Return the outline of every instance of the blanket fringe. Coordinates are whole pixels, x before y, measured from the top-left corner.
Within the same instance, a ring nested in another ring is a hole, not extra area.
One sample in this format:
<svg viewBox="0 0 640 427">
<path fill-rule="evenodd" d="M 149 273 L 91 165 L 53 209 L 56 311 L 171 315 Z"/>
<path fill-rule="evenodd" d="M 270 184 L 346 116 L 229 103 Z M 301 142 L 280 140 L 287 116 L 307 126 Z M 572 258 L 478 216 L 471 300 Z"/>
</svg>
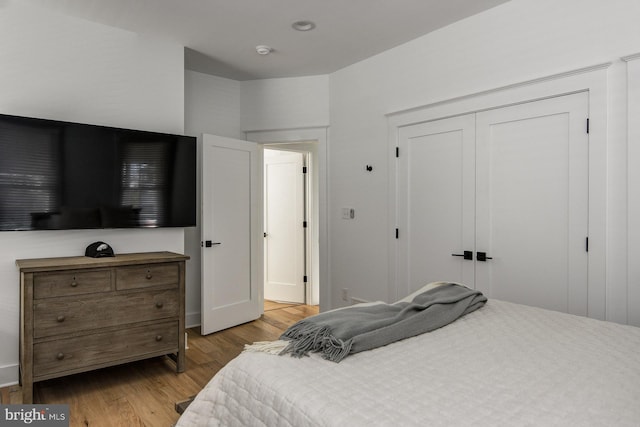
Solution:
<svg viewBox="0 0 640 427">
<path fill-rule="evenodd" d="M 291 340 L 286 348 L 280 354 L 291 353 L 292 356 L 297 357 L 307 356 L 311 352 L 317 352 L 321 353 L 323 358 L 331 361 L 338 362 L 350 353 L 352 345 L 352 340 L 343 341 L 334 337 L 331 333 L 331 329 L 326 326 L 319 326 L 311 322 L 307 322 L 303 320 L 288 329 L 281 337 Z"/>
<path fill-rule="evenodd" d="M 348 356 L 351 351 L 353 340 L 351 339 L 343 341 L 332 336 L 329 336 L 323 343 L 322 355 L 324 359 L 335 362 L 339 362 L 347 356 Z"/>
<path fill-rule="evenodd" d="M 289 341 L 279 340 L 274 341 L 265 341 L 255 342 L 252 344 L 245 344 L 244 351 L 247 352 L 261 352 L 275 355 L 279 355 L 290 343 Z"/>
</svg>

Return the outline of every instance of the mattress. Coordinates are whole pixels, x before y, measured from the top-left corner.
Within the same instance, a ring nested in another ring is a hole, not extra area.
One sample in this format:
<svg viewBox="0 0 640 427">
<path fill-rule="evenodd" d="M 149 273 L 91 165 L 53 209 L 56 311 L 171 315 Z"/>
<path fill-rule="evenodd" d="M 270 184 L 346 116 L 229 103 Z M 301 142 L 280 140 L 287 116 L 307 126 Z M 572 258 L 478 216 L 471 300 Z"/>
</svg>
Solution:
<svg viewBox="0 0 640 427">
<path fill-rule="evenodd" d="M 640 328 L 622 325 L 490 299 L 485 306 L 438 330 L 348 357 L 339 363 L 327 361 L 316 355 L 302 358 L 245 352 L 225 366 L 198 395 L 179 420 L 176 426 L 450 426 L 454 425 L 501 426 L 640 426 Z"/>
</svg>

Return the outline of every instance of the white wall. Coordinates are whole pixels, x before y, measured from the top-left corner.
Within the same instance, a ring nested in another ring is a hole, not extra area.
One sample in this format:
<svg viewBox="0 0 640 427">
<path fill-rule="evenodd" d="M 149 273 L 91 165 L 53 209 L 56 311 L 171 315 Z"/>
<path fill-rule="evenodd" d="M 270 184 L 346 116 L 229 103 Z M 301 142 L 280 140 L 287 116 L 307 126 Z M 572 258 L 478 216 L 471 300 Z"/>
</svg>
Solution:
<svg viewBox="0 0 640 427">
<path fill-rule="evenodd" d="M 329 122 L 329 93 L 328 89 L 329 76 L 325 75 L 304 77 L 258 80 L 242 82 L 241 91 L 241 127 L 243 131 L 279 130 L 319 127 L 325 127 Z"/>
<path fill-rule="evenodd" d="M 607 319 L 624 322 L 627 316 L 626 237 L 626 139 L 625 68 L 619 57 L 640 51 L 640 28 L 636 20 L 640 13 L 640 3 L 636 0 L 513 0 L 507 3 L 334 73 L 330 77 L 331 138 L 330 143 L 330 253 L 332 300 L 334 306 L 344 304 L 340 299 L 340 289 L 349 288 L 352 296 L 370 300 L 387 299 L 388 259 L 387 241 L 391 236 L 387 212 L 389 158 L 386 113 L 424 105 L 603 62 L 614 62 L 608 71 L 607 206 Z M 355 207 L 357 219 L 350 221 L 339 220 L 341 206 Z M 366 163 L 375 165 L 374 173 L 366 174 L 362 169 Z"/>
<path fill-rule="evenodd" d="M 183 46 L 159 42 L 128 32 L 56 14 L 14 2 L 0 2 L 0 113 L 38 117 L 172 133 L 183 133 L 184 89 Z M 0 359 L 0 385 L 16 382 L 18 377 L 19 309 L 19 276 L 14 260 L 25 258 L 83 255 L 85 247 L 93 241 L 102 240 L 111 243 L 116 252 L 163 250 L 182 252 L 184 248 L 184 229 L 159 229 L 155 230 L 126 230 L 0 232 Z"/>
<path fill-rule="evenodd" d="M 241 129 L 240 120 L 241 115 L 240 94 L 242 82 L 201 73 L 185 69 L 185 107 L 184 111 L 185 123 L 185 133 L 192 136 L 198 136 L 203 133 L 214 134 L 231 138 L 244 139 L 244 134 Z"/>
</svg>

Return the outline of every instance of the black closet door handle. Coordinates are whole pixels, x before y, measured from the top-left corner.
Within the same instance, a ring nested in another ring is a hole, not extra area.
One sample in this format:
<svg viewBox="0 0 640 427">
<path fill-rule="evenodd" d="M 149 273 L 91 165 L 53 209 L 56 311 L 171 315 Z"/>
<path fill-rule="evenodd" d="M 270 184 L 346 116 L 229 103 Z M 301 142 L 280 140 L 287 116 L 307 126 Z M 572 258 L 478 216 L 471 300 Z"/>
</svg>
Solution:
<svg viewBox="0 0 640 427">
<path fill-rule="evenodd" d="M 476 259 L 481 262 L 486 262 L 487 260 L 494 259 L 491 257 L 487 256 L 486 252 L 477 252 Z"/>
<path fill-rule="evenodd" d="M 472 260 L 473 258 L 473 252 L 471 251 L 464 251 L 463 254 L 452 254 L 450 255 L 458 257 L 462 257 L 466 260 Z"/>
</svg>

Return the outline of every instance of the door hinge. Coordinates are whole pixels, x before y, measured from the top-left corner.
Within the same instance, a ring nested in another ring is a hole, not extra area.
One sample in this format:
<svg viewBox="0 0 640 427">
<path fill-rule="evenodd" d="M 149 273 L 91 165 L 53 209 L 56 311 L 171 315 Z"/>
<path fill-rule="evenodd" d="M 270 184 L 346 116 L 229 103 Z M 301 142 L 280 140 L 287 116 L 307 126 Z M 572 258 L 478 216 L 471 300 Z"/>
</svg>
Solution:
<svg viewBox="0 0 640 427">
<path fill-rule="evenodd" d="M 399 147 L 396 147 L 396 151 L 395 154 L 396 158 L 399 158 Z"/>
<path fill-rule="evenodd" d="M 306 283 L 307 283 L 307 276 L 305 276 L 307 275 L 303 276 L 303 282 Z"/>
<path fill-rule="evenodd" d="M 590 126 L 590 120 L 591 119 L 587 118 L 586 123 L 586 133 L 589 134 Z"/>
<path fill-rule="evenodd" d="M 307 172 L 307 167 L 305 166 L 303 166 L 302 171 L 303 174 L 306 174 Z"/>
<path fill-rule="evenodd" d="M 589 250 L 589 239 L 590 238 L 586 237 L 585 242 L 585 249 L 587 253 Z"/>
<path fill-rule="evenodd" d="M 303 228 L 307 228 L 307 221 L 303 221 Z"/>
<path fill-rule="evenodd" d="M 395 238 L 398 239 L 399 237 L 399 230 L 397 227 L 395 230 Z"/>
</svg>

